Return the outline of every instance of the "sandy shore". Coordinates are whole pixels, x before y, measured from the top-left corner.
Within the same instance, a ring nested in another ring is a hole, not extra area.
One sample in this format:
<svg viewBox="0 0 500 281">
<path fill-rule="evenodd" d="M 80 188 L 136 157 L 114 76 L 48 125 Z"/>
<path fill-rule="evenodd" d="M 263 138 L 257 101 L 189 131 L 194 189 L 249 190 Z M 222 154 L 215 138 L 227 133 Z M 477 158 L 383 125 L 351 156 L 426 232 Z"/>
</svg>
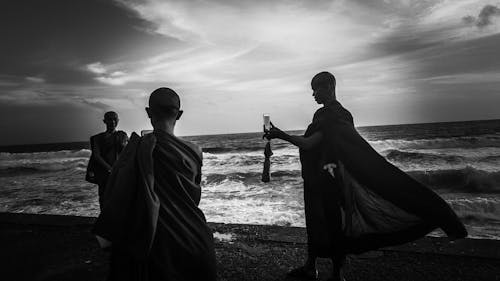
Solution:
<svg viewBox="0 0 500 281">
<path fill-rule="evenodd" d="M 15 280 L 105 280 L 108 254 L 100 250 L 90 231 L 94 219 L 85 217 L 13 214 L 0 213 L 0 280 L 6 281 Z M 345 275 L 347 280 L 441 280 L 500 280 L 500 241 L 492 240 L 465 239 L 452 244 L 441 238 L 431 238 L 427 237 L 416 242 L 400 246 L 367 253 L 363 255 L 349 257 Z M 215 233 L 218 268 L 219 280 L 293 280 L 284 278 L 287 271 L 300 264 L 305 255 L 305 232 L 303 228 L 268 226 L 218 224 L 211 223 L 211 227 Z M 320 260 L 319 267 L 322 280 L 328 279 L 329 260 Z"/>
</svg>

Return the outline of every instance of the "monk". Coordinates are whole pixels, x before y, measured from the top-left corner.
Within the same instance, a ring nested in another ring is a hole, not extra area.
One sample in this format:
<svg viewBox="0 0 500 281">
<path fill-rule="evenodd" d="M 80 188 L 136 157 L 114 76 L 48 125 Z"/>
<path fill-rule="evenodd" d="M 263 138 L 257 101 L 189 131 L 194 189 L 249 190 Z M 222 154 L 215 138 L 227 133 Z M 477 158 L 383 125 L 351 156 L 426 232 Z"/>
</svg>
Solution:
<svg viewBox="0 0 500 281">
<path fill-rule="evenodd" d="M 159 88 L 150 95 L 149 106 L 146 110 L 154 129 L 152 133 L 140 137 L 134 132 L 127 146 L 113 168 L 105 195 L 104 208 L 97 220 L 93 230 L 102 246 L 111 246 L 110 270 L 108 280 L 216 280 L 215 255 L 212 232 L 207 226 L 204 214 L 198 207 L 201 195 L 200 189 L 202 157 L 201 149 L 195 145 L 177 138 L 174 134 L 175 123 L 182 115 L 179 96 L 170 88 Z"/>
<path fill-rule="evenodd" d="M 123 131 L 117 131 L 116 128 L 119 121 L 118 114 L 113 111 L 109 111 L 104 114 L 103 122 L 106 126 L 106 131 L 93 136 L 90 138 L 90 142 L 92 154 L 90 159 L 86 177 L 87 181 L 98 184 L 98 188 L 99 204 L 102 211 L 103 204 L 103 196 L 109 175 L 112 167 L 121 152 L 126 145 L 128 140 L 127 134 Z"/>
<path fill-rule="evenodd" d="M 357 254 L 382 247 L 405 243 L 421 237 L 438 227 L 442 228 L 451 240 L 466 237 L 467 231 L 449 205 L 435 193 L 415 180 L 383 158 L 359 135 L 354 126 L 352 115 L 336 99 L 336 79 L 330 72 L 320 72 L 312 78 L 311 85 L 315 101 L 324 106 L 317 110 L 310 125 L 303 136 L 292 136 L 274 126 L 264 135 L 269 139 L 278 138 L 289 142 L 299 147 L 304 185 L 304 197 L 308 246 L 308 256 L 304 265 L 291 271 L 290 275 L 307 280 L 315 280 L 319 277 L 316 268 L 316 259 L 320 257 L 331 258 L 333 262 L 332 280 L 343 280 L 342 267 L 347 254 Z"/>
</svg>

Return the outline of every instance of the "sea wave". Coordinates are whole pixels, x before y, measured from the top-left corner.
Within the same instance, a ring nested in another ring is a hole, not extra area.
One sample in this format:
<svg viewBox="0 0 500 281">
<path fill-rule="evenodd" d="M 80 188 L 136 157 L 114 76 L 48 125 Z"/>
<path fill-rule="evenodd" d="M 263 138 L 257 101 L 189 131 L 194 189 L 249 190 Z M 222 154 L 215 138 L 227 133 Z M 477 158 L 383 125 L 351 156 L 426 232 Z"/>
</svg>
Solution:
<svg viewBox="0 0 500 281">
<path fill-rule="evenodd" d="M 218 185 L 222 183 L 230 181 L 235 182 L 251 183 L 252 182 L 260 182 L 262 174 L 261 172 L 237 172 L 233 173 L 210 173 L 204 176 L 202 184 L 207 185 Z M 270 173 L 271 177 L 276 181 L 282 181 L 287 179 L 285 178 L 291 178 L 295 179 L 300 178 L 301 174 L 301 170 L 283 170 L 281 171 L 274 171 Z"/>
<path fill-rule="evenodd" d="M 0 165 L 0 177 L 4 177 L 19 176 L 40 173 L 57 172 L 71 170 L 76 170 L 78 171 L 85 170 L 87 165 L 88 161 L 87 159 L 65 159 L 59 160 L 47 159 L 49 160 L 28 161 L 30 162 L 21 161 L 5 164 Z"/>
<path fill-rule="evenodd" d="M 256 139 L 254 143 L 250 144 L 247 143 L 245 144 L 234 145 L 221 143 L 215 146 L 207 146 L 209 145 L 202 146 L 202 150 L 204 153 L 219 154 L 230 153 L 253 152 L 259 152 L 263 153 L 265 145 L 266 144 L 258 139 Z M 272 149 L 275 150 L 282 149 L 291 146 L 287 143 L 281 142 L 272 142 Z"/>
<path fill-rule="evenodd" d="M 500 198 L 490 197 L 477 197 L 475 198 L 460 198 L 448 200 L 447 201 L 458 215 L 465 222 L 469 224 L 500 223 Z"/>
<path fill-rule="evenodd" d="M 429 149 L 452 148 L 467 148 L 490 147 L 500 147 L 500 134 L 488 134 L 476 136 L 463 136 L 444 138 L 420 139 L 399 139 L 399 138 L 379 140 L 370 140 L 369 143 L 374 146 L 374 148 L 380 151 L 391 149 Z"/>
<path fill-rule="evenodd" d="M 408 162 L 415 163 L 416 161 L 420 162 L 430 162 L 434 163 L 439 162 L 450 164 L 457 164 L 463 162 L 466 158 L 461 156 L 453 155 L 446 155 L 430 153 L 425 153 L 413 151 L 389 150 L 384 152 L 381 154 L 385 154 L 386 159 L 396 162 L 401 163 Z"/>
<path fill-rule="evenodd" d="M 0 161 L 20 160 L 25 159 L 23 160 L 36 159 L 50 159 L 73 158 L 90 158 L 91 151 L 87 149 L 82 149 L 78 150 L 65 150 L 45 152 L 23 153 L 16 153 L 0 152 Z"/>
<path fill-rule="evenodd" d="M 437 189 L 447 189 L 452 192 L 479 193 L 500 193 L 500 171 L 495 171 L 493 172 L 481 170 L 468 166 L 461 169 L 418 171 L 409 171 L 408 174 L 422 183 Z"/>
<path fill-rule="evenodd" d="M 443 190 L 454 193 L 469 193 L 473 194 L 484 193 L 500 193 L 500 171 L 494 172 L 484 171 L 469 166 L 460 169 L 438 170 L 430 170 L 412 171 L 406 172 L 412 177 L 418 181 L 436 190 Z M 204 176 L 203 184 L 216 186 L 223 183 L 230 182 L 236 182 L 248 185 L 260 182 L 261 176 L 261 172 L 235 172 L 231 173 L 209 173 Z M 271 172 L 271 177 L 273 181 L 282 182 L 292 180 L 301 180 L 301 170 L 279 170 Z"/>
</svg>

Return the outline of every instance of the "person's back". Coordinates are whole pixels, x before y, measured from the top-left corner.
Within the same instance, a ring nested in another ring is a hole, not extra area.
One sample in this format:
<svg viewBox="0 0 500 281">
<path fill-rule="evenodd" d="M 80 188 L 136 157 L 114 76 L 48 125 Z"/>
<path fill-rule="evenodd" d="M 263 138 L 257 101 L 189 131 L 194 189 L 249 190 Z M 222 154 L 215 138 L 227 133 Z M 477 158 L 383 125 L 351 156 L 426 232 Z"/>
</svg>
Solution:
<svg viewBox="0 0 500 281">
<path fill-rule="evenodd" d="M 155 179 L 155 190 L 160 204 L 158 217 L 156 237 L 152 248 L 151 259 L 156 265 L 157 269 L 162 271 L 159 276 L 164 277 L 169 276 L 164 280 L 209 280 L 216 277 L 209 274 L 215 274 L 215 262 L 212 233 L 207 226 L 204 214 L 198 207 L 201 197 L 200 181 L 201 177 L 201 150 L 197 151 L 193 149 L 191 145 L 163 131 L 155 131 L 156 145 L 153 151 L 153 163 Z"/>
<path fill-rule="evenodd" d="M 106 206 L 96 223 L 94 232 L 113 243 L 109 280 L 216 280 L 215 255 L 212 232 L 208 227 L 203 213 L 198 207 L 201 196 L 200 186 L 202 158 L 201 149 L 174 136 L 173 132 L 176 121 L 182 114 L 179 99 L 175 92 L 166 88 L 161 88 L 154 91 L 151 95 L 147 111 L 154 129 L 153 133 L 140 137 L 133 133 L 130 142 L 114 168 L 109 183 L 110 190 L 105 194 Z"/>
</svg>

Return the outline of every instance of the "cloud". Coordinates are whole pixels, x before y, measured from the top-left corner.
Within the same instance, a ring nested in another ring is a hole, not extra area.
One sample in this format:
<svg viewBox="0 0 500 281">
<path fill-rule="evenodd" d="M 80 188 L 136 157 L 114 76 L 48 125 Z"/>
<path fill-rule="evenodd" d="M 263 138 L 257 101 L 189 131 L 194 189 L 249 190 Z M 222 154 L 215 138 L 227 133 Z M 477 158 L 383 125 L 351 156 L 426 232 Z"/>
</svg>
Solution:
<svg viewBox="0 0 500 281">
<path fill-rule="evenodd" d="M 491 18 L 494 16 L 500 16 L 500 10 L 498 7 L 491 5 L 486 5 L 481 11 L 478 17 L 477 26 L 479 27 L 483 27 L 491 24 Z"/>
<path fill-rule="evenodd" d="M 147 125 L 143 110 L 148 93 L 160 86 L 170 86 L 180 93 L 186 113 L 179 124 L 180 131 L 188 134 L 258 130 L 261 112 L 272 112 L 285 128 L 300 128 L 306 125 L 316 106 L 311 98 L 310 79 L 317 72 L 325 70 L 333 72 L 338 77 L 339 97 L 353 112 L 361 124 L 387 123 L 396 118 L 406 122 L 419 121 L 417 113 L 405 119 L 405 111 L 428 93 L 437 93 L 450 98 L 455 94 L 465 96 L 464 88 L 472 91 L 472 85 L 482 89 L 479 93 L 486 95 L 493 87 L 500 65 L 492 58 L 498 56 L 499 30 L 496 26 L 497 8 L 486 8 L 492 0 L 395 0 L 309 1 L 303 0 L 249 1 L 215 0 L 211 1 L 185 0 L 133 0 L 105 1 L 93 0 L 72 2 L 57 0 L 42 3 L 19 0 L 6 3 L 7 8 L 0 10 L 0 33 L 5 42 L 0 47 L 3 57 L 0 66 L 0 105 L 46 107 L 52 104 L 77 108 L 91 120 L 96 113 L 110 109 L 127 111 L 121 124 L 140 129 Z M 397 115 L 388 109 L 386 115 L 378 109 L 387 105 L 401 110 Z"/>
<path fill-rule="evenodd" d="M 104 103 L 99 101 L 93 101 L 85 99 L 81 99 L 82 103 L 86 104 L 94 108 L 96 108 L 104 112 L 107 111 L 109 111 L 113 108 L 107 104 Z"/>
<path fill-rule="evenodd" d="M 112 70 L 113 66 L 105 66 L 100 62 L 94 62 L 86 65 L 86 69 L 93 74 L 96 74 L 95 80 L 108 85 L 115 86 L 124 85 L 129 79 L 124 71 L 116 70 Z"/>
<path fill-rule="evenodd" d="M 45 79 L 38 77 L 26 77 L 26 80 L 31 82 L 38 83 L 44 83 L 45 81 Z"/>
<path fill-rule="evenodd" d="M 87 69 L 91 72 L 97 74 L 103 74 L 107 72 L 107 71 L 102 64 L 103 63 L 97 62 L 95 62 L 87 65 Z"/>
<path fill-rule="evenodd" d="M 113 85 L 127 85 L 131 83 L 149 83 L 166 82 L 179 84 L 184 88 L 210 89 L 214 91 L 238 88 L 238 84 L 257 83 L 271 79 L 296 76 L 292 73 L 300 72 L 310 74 L 318 69 L 341 64 L 357 59 L 358 54 L 371 39 L 375 21 L 381 23 L 379 18 L 374 17 L 367 7 L 342 1 L 260 1 L 256 3 L 248 1 L 150 1 L 119 1 L 155 26 L 152 32 L 179 39 L 184 43 L 182 47 L 173 46 L 165 49 L 163 53 L 141 60 L 112 63 L 102 65 L 109 71 L 121 71 L 123 75 L 101 75 L 96 79 L 102 83 Z M 357 16 L 346 15 L 346 10 Z"/>
<path fill-rule="evenodd" d="M 465 24 L 471 25 L 475 24 L 476 20 L 476 18 L 472 16 L 465 16 L 467 17 L 463 17 L 462 19 Z"/>
<path fill-rule="evenodd" d="M 34 2 L 27 0 L 3 2 L 0 11 L 0 36 L 3 40 L 0 46 L 1 61 L 0 66 L 0 75 L 8 75 L 20 77 L 36 77 L 43 78 L 47 83 L 68 84 L 93 84 L 98 83 L 93 79 L 96 73 L 90 72 L 87 65 L 99 73 L 101 65 L 93 63 L 97 62 L 114 63 L 119 61 L 141 59 L 163 52 L 166 44 L 174 46 L 181 44 L 177 39 L 152 32 L 153 24 L 141 18 L 132 10 L 112 1 L 91 0 L 71 2 L 60 0 L 54 0 L 43 2 Z"/>
<path fill-rule="evenodd" d="M 493 18 L 496 17 L 500 16 L 500 9 L 496 6 L 491 5 L 487 5 L 482 8 L 477 17 L 478 18 L 471 16 L 467 16 L 462 19 L 464 23 L 477 26 L 479 28 L 483 28 L 485 27 L 493 24 Z"/>
<path fill-rule="evenodd" d="M 468 72 L 464 73 L 457 73 L 446 75 L 439 76 L 435 76 L 428 78 L 422 79 L 430 82 L 434 84 L 448 84 L 452 85 L 467 84 L 476 84 L 476 86 L 480 86 L 483 84 L 500 84 L 500 72 Z"/>
</svg>

